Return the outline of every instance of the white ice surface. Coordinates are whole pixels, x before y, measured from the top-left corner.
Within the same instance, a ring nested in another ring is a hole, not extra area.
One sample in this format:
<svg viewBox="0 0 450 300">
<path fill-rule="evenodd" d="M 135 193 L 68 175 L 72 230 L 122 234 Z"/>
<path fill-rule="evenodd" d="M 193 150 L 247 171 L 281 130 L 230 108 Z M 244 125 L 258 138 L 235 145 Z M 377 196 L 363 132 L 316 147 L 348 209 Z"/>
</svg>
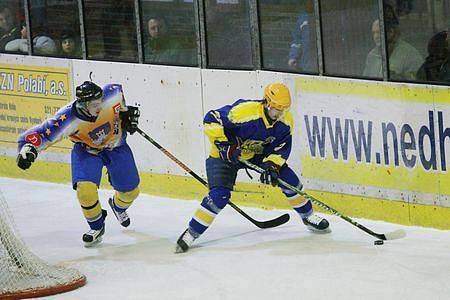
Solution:
<svg viewBox="0 0 450 300">
<path fill-rule="evenodd" d="M 196 247 L 184 254 L 173 254 L 175 241 L 186 226 L 199 202 L 177 200 L 141 195 L 130 209 L 131 225 L 129 229 L 122 229 L 110 211 L 106 223 L 106 231 L 102 245 L 88 250 L 82 246 L 81 235 L 88 229 L 73 190 L 67 185 L 0 178 L 0 187 L 14 216 L 15 222 L 25 242 L 33 252 L 49 263 L 69 266 L 79 269 L 88 279 L 87 285 L 77 290 L 47 298 L 57 299 L 268 299 L 450 299 L 450 232 L 364 220 L 357 220 L 374 231 L 383 233 L 402 228 L 408 233 L 404 239 L 385 242 L 382 246 L 373 246 L 373 238 L 340 218 L 328 216 L 333 230 L 331 234 L 319 235 L 308 232 L 294 212 L 290 210 L 291 219 L 287 224 L 273 229 L 259 230 L 228 206 L 224 209 L 207 232 L 195 243 Z M 287 211 L 267 211 L 243 207 L 245 211 L 256 219 L 263 220 L 277 216 Z M 106 200 L 112 191 L 100 190 L 100 197 L 104 208 L 109 209 Z"/>
</svg>

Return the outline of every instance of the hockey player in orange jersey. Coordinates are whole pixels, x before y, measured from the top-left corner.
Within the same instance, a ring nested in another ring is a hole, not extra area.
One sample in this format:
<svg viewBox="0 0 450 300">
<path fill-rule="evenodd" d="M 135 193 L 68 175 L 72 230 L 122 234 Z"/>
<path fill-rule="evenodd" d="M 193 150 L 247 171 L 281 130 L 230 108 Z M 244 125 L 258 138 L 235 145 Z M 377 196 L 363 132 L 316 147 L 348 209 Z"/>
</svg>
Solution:
<svg viewBox="0 0 450 300">
<path fill-rule="evenodd" d="M 90 227 L 89 231 L 82 235 L 82 239 L 87 248 L 100 242 L 105 230 L 105 224 L 106 210 L 102 209 L 98 194 L 98 190 L 104 165 L 108 171 L 109 180 L 115 191 L 114 196 L 108 201 L 111 208 L 121 225 L 125 227 L 129 226 L 130 219 L 126 211 L 139 194 L 139 176 L 131 150 L 126 141 L 127 132 L 133 134 L 137 129 L 140 112 L 137 107 L 126 105 L 121 84 L 109 84 L 101 88 L 91 81 L 86 81 L 76 88 L 76 99 L 58 111 L 54 117 L 24 132 L 18 139 L 18 148 L 17 165 L 22 169 L 28 169 L 35 160 L 40 152 L 64 138 L 70 139 L 74 144 L 71 155 L 72 184 L 75 190 L 84 215 Z"/>
</svg>

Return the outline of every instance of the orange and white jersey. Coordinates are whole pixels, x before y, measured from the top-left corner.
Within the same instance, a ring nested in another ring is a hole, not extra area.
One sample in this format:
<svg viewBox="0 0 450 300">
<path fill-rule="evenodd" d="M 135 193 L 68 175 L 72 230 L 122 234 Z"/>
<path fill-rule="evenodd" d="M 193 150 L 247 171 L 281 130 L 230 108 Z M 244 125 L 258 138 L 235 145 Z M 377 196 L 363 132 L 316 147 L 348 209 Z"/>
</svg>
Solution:
<svg viewBox="0 0 450 300">
<path fill-rule="evenodd" d="M 18 139 L 19 149 L 26 143 L 33 144 L 40 152 L 53 144 L 64 138 L 68 138 L 75 143 L 80 143 L 85 145 L 88 152 L 97 153 L 105 149 L 112 149 L 125 143 L 126 137 L 126 131 L 122 127 L 120 116 L 120 112 L 126 110 L 122 87 L 120 84 L 107 84 L 103 89 L 102 109 L 97 117 L 88 117 L 79 113 L 75 107 L 75 100 L 59 110 L 53 118 L 47 120 L 23 133 Z"/>
</svg>

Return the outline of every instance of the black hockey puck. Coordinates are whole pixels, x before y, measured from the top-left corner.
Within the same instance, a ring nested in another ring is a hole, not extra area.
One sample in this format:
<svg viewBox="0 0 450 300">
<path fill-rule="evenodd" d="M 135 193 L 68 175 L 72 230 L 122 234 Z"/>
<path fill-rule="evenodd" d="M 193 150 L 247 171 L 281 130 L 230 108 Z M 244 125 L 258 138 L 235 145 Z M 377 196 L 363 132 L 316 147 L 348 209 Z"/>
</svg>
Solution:
<svg viewBox="0 0 450 300">
<path fill-rule="evenodd" d="M 375 242 L 374 240 L 374 245 L 383 245 L 384 243 L 384 241 L 382 240 L 376 240 Z"/>
</svg>

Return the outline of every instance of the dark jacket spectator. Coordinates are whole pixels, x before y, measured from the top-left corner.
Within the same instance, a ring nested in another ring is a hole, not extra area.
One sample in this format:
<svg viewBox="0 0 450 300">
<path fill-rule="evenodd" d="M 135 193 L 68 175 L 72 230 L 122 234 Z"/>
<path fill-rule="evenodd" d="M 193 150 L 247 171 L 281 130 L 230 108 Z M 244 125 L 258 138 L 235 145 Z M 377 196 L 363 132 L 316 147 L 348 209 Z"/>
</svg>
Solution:
<svg viewBox="0 0 450 300">
<path fill-rule="evenodd" d="M 441 31 L 433 36 L 428 43 L 428 55 L 425 60 L 423 64 L 420 68 L 417 74 L 417 79 L 425 81 L 450 82 L 450 39 L 448 31 Z"/>
<path fill-rule="evenodd" d="M 308 0 L 306 11 L 300 14 L 297 19 L 296 26 L 292 34 L 292 41 L 290 47 L 288 58 L 288 63 L 289 67 L 297 68 L 300 71 L 312 72 L 317 71 L 316 43 L 315 30 L 314 31 L 315 23 L 315 19 L 312 2 Z"/>
<path fill-rule="evenodd" d="M 47 36 L 43 35 L 37 35 L 33 37 L 33 53 L 40 55 L 54 55 L 58 52 L 54 40 Z M 5 51 L 11 52 L 22 53 L 28 53 L 28 47 L 27 30 L 25 24 L 22 24 L 21 36 L 19 38 L 9 41 L 5 46 Z"/>
<path fill-rule="evenodd" d="M 6 44 L 13 40 L 20 39 L 21 37 L 21 25 L 14 25 L 14 18 L 12 13 L 10 9 L 6 6 L 0 4 L 0 51 L 5 51 Z"/>
<path fill-rule="evenodd" d="M 147 23 L 148 39 L 144 47 L 144 55 L 145 61 L 150 63 L 167 64 L 193 65 L 196 58 L 196 48 L 194 43 L 190 44 L 187 40 L 183 43 L 180 38 L 170 33 L 166 21 L 162 18 L 150 18 Z"/>
</svg>

